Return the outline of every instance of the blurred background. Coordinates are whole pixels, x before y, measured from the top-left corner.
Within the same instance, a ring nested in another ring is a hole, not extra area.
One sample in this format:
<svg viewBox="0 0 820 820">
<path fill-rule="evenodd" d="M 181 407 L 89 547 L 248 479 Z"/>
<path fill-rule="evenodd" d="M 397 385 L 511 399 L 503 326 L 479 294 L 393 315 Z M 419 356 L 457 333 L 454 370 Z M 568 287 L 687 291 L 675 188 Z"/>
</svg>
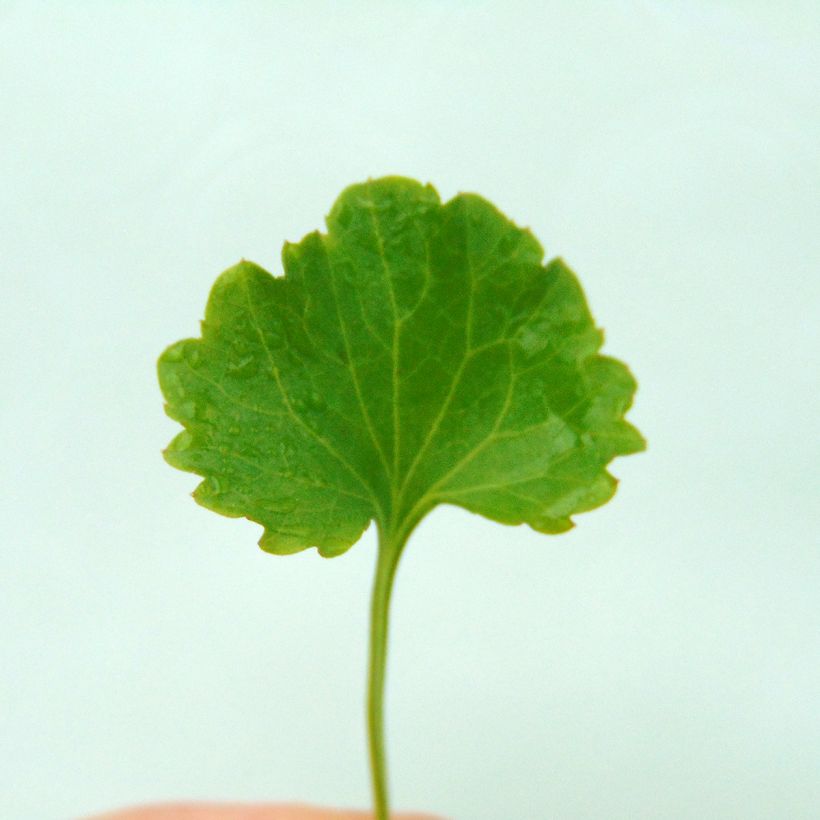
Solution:
<svg viewBox="0 0 820 820">
<path fill-rule="evenodd" d="M 127 803 L 162 799 L 301 800 L 340 806 L 370 804 L 363 711 L 367 611 L 375 542 L 372 530 L 343 558 L 267 556 L 256 547 L 259 527 L 200 509 L 189 497 L 198 479 L 166 467 L 159 453 L 179 428 L 163 414 L 154 360 L 167 343 L 197 333 L 208 291 L 218 273 L 244 256 L 279 274 L 281 244 L 316 228 L 344 185 L 396 172 L 433 182 L 445 199 L 462 190 L 480 192 L 577 269 L 611 353 L 630 363 L 641 384 L 631 418 L 649 439 L 649 452 L 613 465 L 622 485 L 615 499 L 559 538 L 497 525 L 454 508 L 440 508 L 418 529 L 402 561 L 395 598 L 387 714 L 394 803 L 463 820 L 813 819 L 820 816 L 820 552 L 818 548 L 818 269 L 820 258 L 820 9 L 816 2 L 512 2 L 6 2 L 0 2 L 0 343 L 0 803 L 6 820 L 65 820 Z"/>
</svg>

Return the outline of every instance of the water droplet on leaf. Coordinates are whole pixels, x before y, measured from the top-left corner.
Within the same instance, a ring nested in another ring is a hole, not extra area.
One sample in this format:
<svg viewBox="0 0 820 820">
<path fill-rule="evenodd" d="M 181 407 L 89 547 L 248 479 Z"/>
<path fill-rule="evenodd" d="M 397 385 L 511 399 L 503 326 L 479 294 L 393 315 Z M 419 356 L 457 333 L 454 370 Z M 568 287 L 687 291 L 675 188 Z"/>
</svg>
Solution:
<svg viewBox="0 0 820 820">
<path fill-rule="evenodd" d="M 177 412 L 180 417 L 187 420 L 193 420 L 196 415 L 196 405 L 194 401 L 188 400 L 177 405 Z"/>
<path fill-rule="evenodd" d="M 308 396 L 306 404 L 312 410 L 322 410 L 326 408 L 326 403 L 324 398 L 318 391 L 313 391 Z"/>
<path fill-rule="evenodd" d="M 256 361 L 252 355 L 246 355 L 234 361 L 229 362 L 227 366 L 227 371 L 236 378 L 246 378 L 252 375 L 256 372 L 257 366 Z"/>
<path fill-rule="evenodd" d="M 197 345 L 193 344 L 186 347 L 185 356 L 186 360 L 191 367 L 195 368 L 200 365 L 202 361 L 199 349 Z"/>
</svg>

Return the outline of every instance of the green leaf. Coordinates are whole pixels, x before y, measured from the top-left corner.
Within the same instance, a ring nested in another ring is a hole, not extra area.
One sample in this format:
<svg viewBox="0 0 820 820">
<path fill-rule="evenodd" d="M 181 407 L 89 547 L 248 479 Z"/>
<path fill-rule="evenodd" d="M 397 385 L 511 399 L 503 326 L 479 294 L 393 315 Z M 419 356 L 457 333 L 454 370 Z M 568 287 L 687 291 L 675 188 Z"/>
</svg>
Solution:
<svg viewBox="0 0 820 820">
<path fill-rule="evenodd" d="M 518 228 L 485 199 L 464 193 L 443 204 L 433 187 L 392 176 L 349 187 L 340 196 L 327 219 L 327 234 L 315 232 L 283 249 L 284 276 L 276 277 L 245 260 L 219 276 L 210 295 L 201 337 L 172 344 L 159 359 L 159 375 L 168 413 L 185 427 L 164 453 L 170 464 L 205 477 L 194 493 L 198 503 L 228 516 L 244 516 L 263 525 L 262 548 L 285 554 L 314 546 L 325 556 L 338 555 L 354 544 L 371 520 L 400 541 L 436 504 L 455 504 L 504 524 L 526 523 L 540 532 L 559 533 L 572 527 L 571 516 L 606 503 L 617 485 L 605 467 L 614 457 L 643 450 L 643 438 L 625 419 L 636 385 L 625 365 L 597 353 L 602 343 L 575 275 L 560 258 L 543 264 L 543 249 L 529 231 Z"/>
<path fill-rule="evenodd" d="M 544 265 L 541 245 L 477 195 L 460 195 L 443 205 L 434 189 L 404 178 L 386 178 L 347 188 L 330 211 L 327 234 L 313 233 L 283 249 L 284 277 L 274 277 L 253 263 L 242 262 L 221 275 L 212 289 L 200 338 L 184 340 L 168 348 L 159 360 L 159 375 L 169 415 L 185 427 L 164 453 L 172 465 L 204 476 L 194 495 L 202 505 L 229 516 L 244 516 L 265 526 L 260 546 L 274 553 L 291 553 L 314 545 L 327 557 L 349 549 L 372 519 L 379 524 L 379 545 L 372 597 L 368 689 L 368 733 L 376 818 L 389 820 L 383 709 L 389 602 L 397 564 L 411 530 L 438 503 L 456 504 L 505 524 L 525 523 L 542 532 L 557 533 L 572 527 L 571 515 L 602 505 L 612 496 L 616 483 L 605 467 L 616 456 L 643 450 L 642 436 L 624 420 L 636 386 L 625 365 L 597 353 L 602 343 L 574 274 L 559 258 Z"/>
</svg>

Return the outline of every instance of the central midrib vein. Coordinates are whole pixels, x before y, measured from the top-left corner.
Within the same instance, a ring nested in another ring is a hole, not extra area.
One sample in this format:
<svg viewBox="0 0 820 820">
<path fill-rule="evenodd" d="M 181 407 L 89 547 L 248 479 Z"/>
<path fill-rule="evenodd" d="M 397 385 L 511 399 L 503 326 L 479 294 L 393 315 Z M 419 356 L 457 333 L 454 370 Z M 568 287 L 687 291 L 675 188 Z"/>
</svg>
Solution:
<svg viewBox="0 0 820 820">
<path fill-rule="evenodd" d="M 392 343 L 392 366 L 391 370 L 392 394 L 393 454 L 392 472 L 389 468 L 387 472 L 391 493 L 391 514 L 395 514 L 398 501 L 398 474 L 400 443 L 400 417 L 398 369 L 399 365 L 401 329 L 403 319 L 399 317 L 392 274 L 385 253 L 383 236 L 376 212 L 375 204 L 371 196 L 366 203 L 366 209 L 370 216 L 393 314 Z M 370 183 L 368 183 L 368 193 L 370 193 Z"/>
</svg>

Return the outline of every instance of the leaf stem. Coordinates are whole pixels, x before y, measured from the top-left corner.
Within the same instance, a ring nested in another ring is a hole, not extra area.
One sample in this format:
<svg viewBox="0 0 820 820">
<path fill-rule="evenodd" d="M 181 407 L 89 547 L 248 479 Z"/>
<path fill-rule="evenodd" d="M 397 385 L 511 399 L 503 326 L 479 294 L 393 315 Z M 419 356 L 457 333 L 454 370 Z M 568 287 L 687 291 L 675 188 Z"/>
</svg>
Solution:
<svg viewBox="0 0 820 820">
<path fill-rule="evenodd" d="M 384 737 L 384 689 L 388 638 L 389 606 L 396 568 L 409 532 L 383 531 L 380 527 L 377 562 L 373 586 L 371 607 L 369 668 L 367 710 L 368 736 L 375 815 L 376 820 L 389 820 L 390 816 L 387 771 Z"/>
</svg>

